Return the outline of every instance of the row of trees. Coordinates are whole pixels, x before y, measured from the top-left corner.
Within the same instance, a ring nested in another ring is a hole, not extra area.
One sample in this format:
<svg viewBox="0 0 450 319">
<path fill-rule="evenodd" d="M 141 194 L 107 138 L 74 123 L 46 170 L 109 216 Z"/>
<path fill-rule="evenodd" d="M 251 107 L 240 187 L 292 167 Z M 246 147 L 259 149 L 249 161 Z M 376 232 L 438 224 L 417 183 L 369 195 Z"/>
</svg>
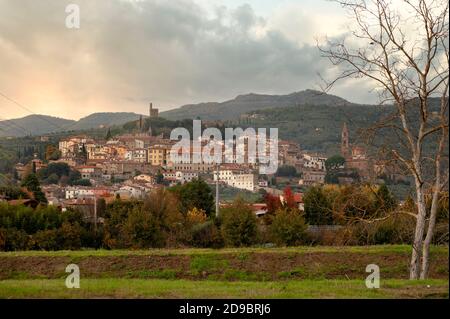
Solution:
<svg viewBox="0 0 450 319">
<path fill-rule="evenodd" d="M 239 198 L 229 205 L 221 209 L 219 219 L 212 214 L 214 201 L 211 190 L 203 180 L 195 181 L 169 189 L 160 189 L 151 193 L 144 201 L 124 201 L 118 200 L 97 210 L 103 221 L 96 230 L 91 226 L 91 219 L 76 212 L 61 213 L 52 207 L 39 206 L 35 211 L 29 208 L 4 204 L 0 206 L 0 249 L 7 250 L 30 249 L 76 249 L 80 247 L 88 247 L 113 249 L 118 248 L 179 247 L 238 247 L 271 243 L 279 245 L 332 244 L 350 245 L 396 243 L 411 243 L 414 225 L 410 215 L 414 213 L 415 206 L 412 199 L 400 206 L 386 186 L 375 187 L 367 186 L 335 186 L 313 187 L 304 196 L 305 213 L 300 211 L 295 196 L 289 188 L 284 189 L 283 197 L 265 194 L 267 212 L 264 218 L 258 219 L 251 206 Z M 443 194 L 438 221 L 448 225 L 448 194 Z M 326 233 L 312 233 L 308 230 L 308 225 L 333 225 L 337 230 Z M 9 195 L 17 196 L 22 190 L 17 189 Z"/>
<path fill-rule="evenodd" d="M 342 186 L 332 185 L 311 187 L 305 194 L 303 199 L 305 208 L 305 212 L 308 223 L 315 225 L 344 225 L 354 220 L 371 220 L 379 218 L 386 218 L 398 208 L 398 202 L 385 184 L 380 186 L 366 185 L 350 185 Z"/>
<path fill-rule="evenodd" d="M 51 206 L 39 206 L 35 211 L 31 208 L 22 206 L 12 206 L 4 203 L 0 203 L 0 250 L 6 251 L 17 250 L 60 250 L 65 249 L 72 250 L 79 249 L 83 247 L 92 247 L 97 248 L 101 246 L 101 240 L 94 231 L 91 224 L 86 222 L 81 213 L 72 211 L 62 212 Z"/>
</svg>

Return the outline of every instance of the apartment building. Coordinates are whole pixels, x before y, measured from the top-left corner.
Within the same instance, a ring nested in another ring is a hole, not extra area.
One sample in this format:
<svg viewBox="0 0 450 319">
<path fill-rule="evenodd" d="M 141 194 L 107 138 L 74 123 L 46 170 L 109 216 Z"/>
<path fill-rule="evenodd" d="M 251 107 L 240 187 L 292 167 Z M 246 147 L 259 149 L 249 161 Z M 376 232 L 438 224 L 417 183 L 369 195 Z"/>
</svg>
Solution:
<svg viewBox="0 0 450 319">
<path fill-rule="evenodd" d="M 219 178 L 219 182 L 225 183 L 229 186 L 250 191 L 255 191 L 258 184 L 257 175 L 250 171 L 245 170 L 229 169 L 219 169 L 219 175 L 216 170 L 214 173 L 214 181 L 217 181 L 217 178 Z"/>
</svg>

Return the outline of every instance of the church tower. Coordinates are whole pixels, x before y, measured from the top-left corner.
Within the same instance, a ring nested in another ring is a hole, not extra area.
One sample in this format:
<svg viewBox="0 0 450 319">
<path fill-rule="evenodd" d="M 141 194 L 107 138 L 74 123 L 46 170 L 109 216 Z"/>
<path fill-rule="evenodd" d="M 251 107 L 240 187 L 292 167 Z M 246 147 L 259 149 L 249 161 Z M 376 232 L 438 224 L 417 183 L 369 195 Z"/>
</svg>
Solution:
<svg viewBox="0 0 450 319">
<path fill-rule="evenodd" d="M 349 135 L 347 124 L 344 121 L 344 124 L 341 135 L 341 153 L 344 158 L 347 158 L 350 154 Z"/>
</svg>

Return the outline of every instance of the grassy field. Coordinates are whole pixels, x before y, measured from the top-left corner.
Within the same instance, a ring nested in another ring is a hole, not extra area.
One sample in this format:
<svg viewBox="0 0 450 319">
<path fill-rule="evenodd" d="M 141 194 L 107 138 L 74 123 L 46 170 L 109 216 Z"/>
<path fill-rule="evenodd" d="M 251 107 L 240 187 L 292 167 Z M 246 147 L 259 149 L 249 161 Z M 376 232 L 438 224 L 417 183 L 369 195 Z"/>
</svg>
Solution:
<svg viewBox="0 0 450 319">
<path fill-rule="evenodd" d="M 251 248 L 215 250 L 211 249 L 177 249 L 131 250 L 93 250 L 46 252 L 36 251 L 0 253 L 0 298 L 171 298 L 448 298 L 448 247 L 432 247 L 431 254 L 430 280 L 417 282 L 407 280 L 411 248 L 407 246 L 372 246 L 368 247 L 305 247 L 283 248 Z M 81 289 L 66 289 L 65 284 L 65 267 L 73 262 L 80 267 Z M 381 277 L 381 289 L 369 289 L 365 288 L 366 268 L 368 264 L 380 265 Z"/>
<path fill-rule="evenodd" d="M 405 280 L 390 280 L 384 281 L 379 289 L 367 289 L 363 281 L 347 280 L 316 280 L 277 282 L 258 282 L 244 281 L 236 282 L 173 280 L 151 279 L 147 280 L 139 279 L 81 279 L 80 289 L 67 289 L 64 284 L 64 280 L 8 280 L 0 281 L 0 298 L 448 298 L 448 280 L 429 280 L 425 282 L 412 282 Z"/>
</svg>

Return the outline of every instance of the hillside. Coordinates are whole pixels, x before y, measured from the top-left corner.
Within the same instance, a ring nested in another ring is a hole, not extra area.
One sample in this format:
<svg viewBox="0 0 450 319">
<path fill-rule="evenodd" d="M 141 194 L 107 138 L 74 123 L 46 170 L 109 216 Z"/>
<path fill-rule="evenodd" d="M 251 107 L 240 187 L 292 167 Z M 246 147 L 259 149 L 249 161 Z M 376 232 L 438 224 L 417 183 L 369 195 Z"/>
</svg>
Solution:
<svg viewBox="0 0 450 319">
<path fill-rule="evenodd" d="M 39 135 L 56 132 L 88 130 L 104 127 L 119 126 L 131 121 L 136 121 L 140 116 L 139 114 L 127 112 L 122 112 L 120 113 L 94 113 L 77 121 L 42 115 L 32 115 L 17 119 L 8 120 L 4 121 L 0 121 L 0 137 L 21 137 L 29 135 Z"/>
<path fill-rule="evenodd" d="M 118 125 L 122 125 L 128 122 L 134 121 L 139 119 L 140 115 L 135 113 L 127 112 L 121 112 L 117 113 L 94 113 L 88 116 L 83 118 L 71 125 L 66 128 L 72 130 L 82 130 L 93 129 L 102 127 L 106 127 Z"/>
<path fill-rule="evenodd" d="M 65 127 L 72 125 L 75 121 L 66 119 L 42 115 L 30 115 L 22 118 L 3 121 L 0 121 L 0 136 L 18 136 L 35 135 L 46 134 L 52 132 L 64 130 Z"/>
<path fill-rule="evenodd" d="M 333 106 L 321 105 L 309 105 L 281 107 L 250 112 L 247 114 L 247 118 L 241 120 L 240 125 L 244 127 L 255 127 L 278 128 L 280 138 L 294 141 L 300 144 L 303 149 L 320 152 L 328 155 L 338 154 L 341 141 L 341 130 L 345 121 L 350 129 L 350 137 L 352 142 L 357 142 L 360 129 L 367 127 L 375 122 L 385 113 L 390 106 L 365 106 L 354 104 L 350 104 L 343 108 L 337 108 Z"/>
<path fill-rule="evenodd" d="M 344 106 L 355 105 L 345 100 L 336 96 L 313 90 L 305 90 L 286 95 L 274 95 L 250 94 L 237 96 L 235 99 L 220 103 L 215 102 L 185 105 L 180 108 L 160 113 L 162 117 L 173 120 L 177 120 L 189 118 L 199 118 L 203 120 L 231 120 L 239 118 L 241 114 L 257 110 L 272 108 L 285 107 L 299 105 L 323 105 L 336 107 L 337 106 Z"/>
</svg>

